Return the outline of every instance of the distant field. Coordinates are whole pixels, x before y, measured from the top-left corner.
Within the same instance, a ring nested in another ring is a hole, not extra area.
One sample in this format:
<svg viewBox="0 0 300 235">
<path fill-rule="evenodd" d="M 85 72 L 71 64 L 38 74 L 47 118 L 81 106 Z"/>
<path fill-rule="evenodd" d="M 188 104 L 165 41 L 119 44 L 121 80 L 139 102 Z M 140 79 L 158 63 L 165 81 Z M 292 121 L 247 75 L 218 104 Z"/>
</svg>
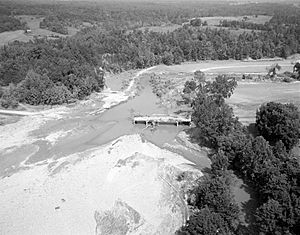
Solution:
<svg viewBox="0 0 300 235">
<path fill-rule="evenodd" d="M 173 24 L 175 25 L 162 26 L 158 26 L 142 27 L 138 29 L 144 31 L 147 29 L 150 31 L 162 33 L 171 32 L 175 31 L 177 29 L 182 27 L 181 25 L 177 25 Z M 247 33 L 251 33 L 252 31 L 259 32 L 260 30 L 241 29 L 231 29 L 227 27 L 222 27 L 211 25 L 207 26 L 201 26 L 198 28 L 204 29 L 208 28 L 213 29 L 222 29 L 229 30 L 231 33 L 235 35 L 239 35 L 245 32 Z"/>
<path fill-rule="evenodd" d="M 35 16 L 25 15 L 21 15 L 17 17 L 22 22 L 26 22 L 28 26 L 31 30 L 33 35 L 40 36 L 48 36 L 50 35 L 62 37 L 71 36 L 75 34 L 78 30 L 77 29 L 72 27 L 68 27 L 69 35 L 65 35 L 53 32 L 49 30 L 45 29 L 41 29 L 39 26 L 40 22 L 42 21 L 44 17 L 42 16 Z"/>
<path fill-rule="evenodd" d="M 39 26 L 40 22 L 42 21 L 43 17 L 25 15 L 21 15 L 16 17 L 22 22 L 26 22 L 31 31 L 31 33 L 27 34 L 25 34 L 23 30 L 12 31 L 0 33 L 0 46 L 2 46 L 14 41 L 28 42 L 28 41 L 32 40 L 35 36 L 40 37 L 44 37 L 46 36 L 51 38 L 51 36 L 54 37 L 58 36 L 59 37 L 63 37 L 75 35 L 78 30 L 78 29 L 72 27 L 68 27 L 69 35 L 65 35 L 53 32 L 46 29 L 40 29 Z"/>
<path fill-rule="evenodd" d="M 147 28 L 150 31 L 156 32 L 160 32 L 164 33 L 165 32 L 171 32 L 183 26 L 179 25 L 173 24 L 171 25 L 159 26 L 155 26 L 143 27 L 139 28 L 140 30 L 145 31 Z"/>
<path fill-rule="evenodd" d="M 243 82 L 238 82 L 238 86 L 235 91 L 234 95 L 226 101 L 232 106 L 235 113 L 244 124 L 254 123 L 255 119 L 256 111 L 262 103 L 271 101 L 282 102 L 292 102 L 300 108 L 300 82 L 291 83 L 275 82 Z M 175 81 L 182 77 L 182 83 L 186 82 L 184 78 L 189 79 L 192 77 L 192 73 L 196 70 L 200 70 L 206 73 L 221 73 L 260 73 L 265 74 L 268 72 L 265 68 L 277 62 L 282 67 L 281 72 L 288 71 L 292 71 L 293 65 L 291 64 L 292 60 L 274 61 L 262 61 L 246 62 L 230 60 L 228 61 L 206 61 L 194 63 L 188 63 L 179 65 L 167 66 L 161 65 L 156 67 L 151 71 L 159 74 L 163 74 L 163 77 L 171 78 Z"/>
<path fill-rule="evenodd" d="M 263 24 L 269 21 L 272 17 L 273 16 L 259 15 L 257 17 L 253 16 L 244 16 L 226 17 L 221 16 L 211 17 L 201 17 L 202 22 L 203 21 L 207 21 L 208 25 L 211 26 L 215 26 L 220 24 L 218 23 L 222 20 L 226 20 L 231 21 L 235 20 L 236 21 L 242 21 L 243 19 L 243 17 L 248 17 L 247 22 L 250 22 L 259 24 Z"/>
<path fill-rule="evenodd" d="M 29 36 L 25 34 L 24 35 L 24 30 L 16 30 L 18 31 L 14 31 L 4 32 L 0 33 L 0 47 L 14 41 L 28 42 L 29 40 L 33 39 L 33 36 Z"/>
<path fill-rule="evenodd" d="M 263 24 L 269 21 L 272 17 L 273 16 L 259 15 L 257 17 L 253 16 L 239 16 L 225 17 L 221 16 L 211 17 L 201 17 L 202 22 L 203 21 L 207 21 L 208 25 L 206 26 L 200 26 L 200 28 L 206 29 L 204 28 L 220 29 L 222 28 L 231 31 L 233 34 L 238 35 L 242 34 L 242 33 L 246 32 L 250 33 L 250 32 L 254 31 L 258 32 L 260 30 L 240 29 L 231 29 L 227 27 L 218 27 L 220 20 L 226 20 L 230 21 L 234 20 L 238 21 L 242 21 L 244 17 L 248 17 L 247 22 L 250 22 L 259 24 Z M 143 27 L 139 28 L 140 30 L 144 31 L 147 29 L 150 31 L 156 32 L 160 32 L 164 33 L 167 32 L 171 32 L 183 26 L 182 25 L 172 24 L 170 24 L 170 25 L 156 26 Z"/>
<path fill-rule="evenodd" d="M 275 63 L 277 63 L 282 67 L 281 71 L 292 71 L 293 67 L 292 60 L 274 61 L 261 61 L 245 62 L 232 60 L 225 61 L 202 61 L 191 63 L 186 63 L 179 65 L 174 65 L 170 66 L 160 65 L 152 71 L 165 72 L 174 72 L 178 73 L 183 72 L 187 73 L 188 72 L 193 72 L 197 70 L 201 70 L 205 72 L 218 73 L 266 73 L 266 67 L 267 67 Z"/>
<path fill-rule="evenodd" d="M 243 123 L 247 124 L 255 122 L 256 111 L 260 106 L 261 104 L 272 101 L 276 102 L 287 103 L 294 103 L 300 109 L 300 82 L 292 83 L 268 82 L 260 82 L 254 83 L 240 82 L 233 95 L 227 102 L 232 106 L 235 113 Z"/>
</svg>

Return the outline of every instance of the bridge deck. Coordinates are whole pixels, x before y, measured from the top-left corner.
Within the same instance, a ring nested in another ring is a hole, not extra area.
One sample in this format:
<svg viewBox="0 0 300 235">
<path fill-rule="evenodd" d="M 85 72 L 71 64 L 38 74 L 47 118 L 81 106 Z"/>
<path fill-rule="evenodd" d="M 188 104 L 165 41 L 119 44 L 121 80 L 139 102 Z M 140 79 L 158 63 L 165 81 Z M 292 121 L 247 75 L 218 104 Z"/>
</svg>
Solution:
<svg viewBox="0 0 300 235">
<path fill-rule="evenodd" d="M 150 116 L 135 116 L 133 119 L 133 123 L 135 124 L 139 124 L 141 123 L 146 125 L 153 124 L 151 125 L 160 124 L 173 124 L 178 126 L 179 125 L 191 125 L 191 118 L 187 118 L 179 116 L 171 115 L 152 115 Z"/>
</svg>

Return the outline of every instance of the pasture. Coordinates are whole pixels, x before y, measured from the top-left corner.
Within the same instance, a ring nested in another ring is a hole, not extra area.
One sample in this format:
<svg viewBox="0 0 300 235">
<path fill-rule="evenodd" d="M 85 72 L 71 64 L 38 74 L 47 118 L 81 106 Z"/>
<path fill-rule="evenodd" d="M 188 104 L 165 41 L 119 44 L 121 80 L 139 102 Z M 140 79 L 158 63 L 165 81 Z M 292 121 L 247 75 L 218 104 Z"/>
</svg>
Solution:
<svg viewBox="0 0 300 235">
<path fill-rule="evenodd" d="M 151 71 L 165 72 L 167 73 L 171 72 L 174 73 L 190 73 L 199 70 L 210 73 L 267 73 L 267 67 L 271 66 L 272 64 L 277 63 L 282 67 L 280 72 L 288 71 L 292 71 L 293 67 L 292 60 L 272 61 L 257 61 L 245 62 L 234 60 L 225 60 L 221 61 L 200 61 L 192 63 L 190 62 L 177 65 L 168 66 L 164 65 L 160 65 Z"/>
<path fill-rule="evenodd" d="M 256 82 L 247 80 L 249 81 L 244 81 L 238 82 L 238 86 L 233 95 L 227 102 L 233 107 L 234 112 L 239 118 L 242 123 L 247 124 L 255 122 L 256 111 L 262 103 L 273 101 L 282 103 L 291 102 L 298 106 L 300 109 L 300 82 L 289 83 L 266 81 Z M 185 81 L 193 77 L 193 71 L 200 70 L 204 72 L 208 78 L 212 75 L 217 76 L 217 74 L 243 74 L 249 74 L 254 73 L 267 75 L 267 70 L 266 68 L 275 63 L 278 63 L 282 68 L 280 72 L 289 71 L 293 70 L 292 60 L 274 61 L 258 61 L 246 62 L 230 60 L 228 61 L 204 61 L 192 63 L 187 63 L 179 65 L 168 66 L 160 65 L 150 71 L 160 75 L 162 79 L 170 80 L 175 82 L 177 86 L 182 88 Z M 171 98 L 175 100 L 176 96 Z"/>
<path fill-rule="evenodd" d="M 142 27 L 138 29 L 142 31 L 148 30 L 154 32 L 164 33 L 168 32 L 172 32 L 181 27 L 182 27 L 181 25 L 173 24 L 167 24 L 169 25 L 155 26 Z"/>
<path fill-rule="evenodd" d="M 68 27 L 68 29 L 69 35 L 65 35 L 53 32 L 46 29 L 41 29 L 39 26 L 40 22 L 44 19 L 43 18 L 42 16 L 20 15 L 15 17 L 21 21 L 22 22 L 26 22 L 27 25 L 31 31 L 30 33 L 26 33 L 22 30 L 13 31 L 5 32 L 0 33 L 0 46 L 6 45 L 14 41 L 27 42 L 34 39 L 34 37 L 47 37 L 51 39 L 52 38 L 71 36 L 77 33 L 78 29 L 72 27 Z"/>
<path fill-rule="evenodd" d="M 201 17 L 202 22 L 203 21 L 207 21 L 209 27 L 210 26 L 215 26 L 220 24 L 218 23 L 222 20 L 233 21 L 241 21 L 245 18 L 243 17 L 247 17 L 247 22 L 250 22 L 258 24 L 263 24 L 269 21 L 272 17 L 273 16 L 261 15 L 255 16 L 251 16 L 247 15 L 249 16 L 234 16 L 226 17 L 222 16 L 208 17 Z"/>
</svg>

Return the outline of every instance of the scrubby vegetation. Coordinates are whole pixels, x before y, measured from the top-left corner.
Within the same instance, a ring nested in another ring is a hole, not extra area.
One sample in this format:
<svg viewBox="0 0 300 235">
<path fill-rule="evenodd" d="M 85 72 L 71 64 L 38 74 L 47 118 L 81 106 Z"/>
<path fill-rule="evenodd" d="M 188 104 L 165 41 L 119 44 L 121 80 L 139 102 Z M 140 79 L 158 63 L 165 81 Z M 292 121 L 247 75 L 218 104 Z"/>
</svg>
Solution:
<svg viewBox="0 0 300 235">
<path fill-rule="evenodd" d="M 298 109 L 292 104 L 283 104 L 271 102 L 261 106 L 257 114 L 256 124 L 259 136 L 253 137 L 234 115 L 232 110 L 225 102 L 225 98 L 231 95 L 236 85 L 232 78 L 221 76 L 213 82 L 206 82 L 198 85 L 196 98 L 193 103 L 193 119 L 196 126 L 194 130 L 193 135 L 200 145 L 209 145 L 213 151 L 211 155 L 212 164 L 210 174 L 199 182 L 198 186 L 191 193 L 191 199 L 190 203 L 195 209 L 187 224 L 177 233 L 184 234 L 294 234 L 299 234 L 300 214 L 299 210 L 300 194 L 299 190 L 300 184 L 300 158 L 291 151 L 299 142 L 300 113 Z M 247 231 L 242 226 L 238 226 L 239 222 L 237 218 L 238 213 L 229 188 L 230 182 L 228 178 L 229 171 L 233 171 L 244 179 L 258 193 L 258 205 L 254 216 L 256 220 L 250 225 L 251 229 Z M 185 89 L 189 87 L 187 83 Z M 227 210 L 231 213 L 226 214 Z"/>
</svg>

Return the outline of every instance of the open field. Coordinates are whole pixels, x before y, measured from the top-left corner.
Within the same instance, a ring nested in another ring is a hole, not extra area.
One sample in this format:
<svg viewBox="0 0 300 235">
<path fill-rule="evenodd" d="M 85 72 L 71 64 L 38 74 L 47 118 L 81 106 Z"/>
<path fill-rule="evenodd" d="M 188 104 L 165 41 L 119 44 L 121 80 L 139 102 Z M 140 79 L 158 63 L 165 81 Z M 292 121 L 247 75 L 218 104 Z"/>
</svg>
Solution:
<svg viewBox="0 0 300 235">
<path fill-rule="evenodd" d="M 14 31 L 4 32 L 0 33 L 0 46 L 2 46 L 12 42 L 15 41 L 27 42 L 33 39 L 33 36 L 26 35 L 24 32 L 24 30 L 18 30 Z"/>
<path fill-rule="evenodd" d="M 233 95 L 227 102 L 232 106 L 235 113 L 239 118 L 242 123 L 247 124 L 254 123 L 255 121 L 256 110 L 260 107 L 261 104 L 272 101 L 276 102 L 285 103 L 294 103 L 300 110 L 300 82 L 291 83 L 269 82 L 259 82 L 255 83 L 239 82 L 237 87 Z"/>
<path fill-rule="evenodd" d="M 300 108 L 300 82 L 289 83 L 265 81 L 263 82 L 241 81 L 236 89 L 233 96 L 226 101 L 233 107 L 235 113 L 240 119 L 241 122 L 245 124 L 253 123 L 255 120 L 256 111 L 262 103 L 273 101 L 282 103 L 291 102 Z M 291 64 L 292 60 L 284 60 L 282 61 L 260 61 L 252 62 L 230 61 L 216 61 L 192 63 L 188 63 L 180 65 L 166 66 L 158 66 L 151 71 L 159 74 L 163 80 L 170 80 L 175 82 L 177 87 L 182 89 L 184 84 L 187 79 L 191 79 L 195 70 L 200 70 L 206 73 L 208 77 L 219 74 L 244 74 L 267 74 L 266 68 L 274 63 L 277 63 L 282 66 L 281 72 L 288 71 L 292 71 L 293 65 Z M 173 96 L 169 100 L 167 92 L 164 96 L 167 101 L 177 99 Z M 170 91 L 170 95 L 175 95 Z"/>
<path fill-rule="evenodd" d="M 144 31 L 148 29 L 150 31 L 162 33 L 168 32 L 172 32 L 181 27 L 183 26 L 175 24 L 169 24 L 171 25 L 155 26 L 144 27 L 138 28 L 143 31 Z"/>
<path fill-rule="evenodd" d="M 162 73 L 167 72 L 180 73 L 184 72 L 185 73 L 190 73 L 195 71 L 200 70 L 204 72 L 221 73 L 267 73 L 266 67 L 267 67 L 277 62 L 281 67 L 281 72 L 288 71 L 292 71 L 293 67 L 292 60 L 272 61 L 261 61 L 245 62 L 233 60 L 224 60 L 222 61 L 202 61 L 191 63 L 186 63 L 179 65 L 168 66 L 162 65 L 158 66 L 151 71 Z"/>
<path fill-rule="evenodd" d="M 26 22 L 31 31 L 31 33 L 24 34 L 24 30 L 21 30 L 5 32 L 0 33 L 0 46 L 2 46 L 14 41 L 29 42 L 27 41 L 33 40 L 35 36 L 38 37 L 46 37 L 50 38 L 61 37 L 71 36 L 77 33 L 77 29 L 72 27 L 68 27 L 68 29 L 69 35 L 65 35 L 53 32 L 46 29 L 41 29 L 39 26 L 40 22 L 42 21 L 43 17 L 34 16 L 26 15 L 21 15 L 16 17 L 22 22 Z"/>
<path fill-rule="evenodd" d="M 242 21 L 244 17 L 247 17 L 247 22 L 250 22 L 259 24 L 263 24 L 269 21 L 272 17 L 273 16 L 261 15 L 256 16 L 258 17 L 252 16 L 234 16 L 226 17 L 222 16 L 210 17 L 201 17 L 202 22 L 203 21 L 207 21 L 208 25 L 211 26 L 219 25 L 219 23 L 221 20 L 234 21 Z"/>
<path fill-rule="evenodd" d="M 242 21 L 244 17 L 247 17 L 247 22 L 250 22 L 259 24 L 263 24 L 269 21 L 272 17 L 273 16 L 261 15 L 256 16 L 258 17 L 252 16 L 238 16 L 226 17 L 222 16 L 210 17 L 201 17 L 202 22 L 203 21 L 207 21 L 208 25 L 206 26 L 201 26 L 200 28 L 204 29 L 208 28 L 215 29 L 221 29 L 221 28 L 229 30 L 234 34 L 237 35 L 241 34 L 245 32 L 252 32 L 253 30 L 247 29 L 231 29 L 227 27 L 218 27 L 220 20 L 224 20 L 233 21 L 233 20 L 238 21 Z M 161 33 L 167 32 L 171 32 L 181 27 L 182 27 L 182 25 L 172 24 L 168 24 L 170 25 L 154 26 L 144 27 L 138 28 L 143 31 L 147 29 L 150 31 L 157 32 L 163 32 Z M 260 31 L 258 30 L 254 30 L 255 31 Z"/>
<path fill-rule="evenodd" d="M 147 29 L 150 31 L 162 33 L 171 32 L 175 31 L 177 29 L 183 27 L 180 25 L 173 24 L 173 25 L 160 26 L 156 26 L 142 27 L 138 29 L 144 31 Z M 223 29 L 228 30 L 235 35 L 239 35 L 245 32 L 246 33 L 251 33 L 252 31 L 259 32 L 260 30 L 241 29 L 231 29 L 227 27 L 222 27 L 213 25 L 209 25 L 207 26 L 199 26 L 199 28 L 204 29 L 208 28 L 213 29 Z"/>
</svg>

